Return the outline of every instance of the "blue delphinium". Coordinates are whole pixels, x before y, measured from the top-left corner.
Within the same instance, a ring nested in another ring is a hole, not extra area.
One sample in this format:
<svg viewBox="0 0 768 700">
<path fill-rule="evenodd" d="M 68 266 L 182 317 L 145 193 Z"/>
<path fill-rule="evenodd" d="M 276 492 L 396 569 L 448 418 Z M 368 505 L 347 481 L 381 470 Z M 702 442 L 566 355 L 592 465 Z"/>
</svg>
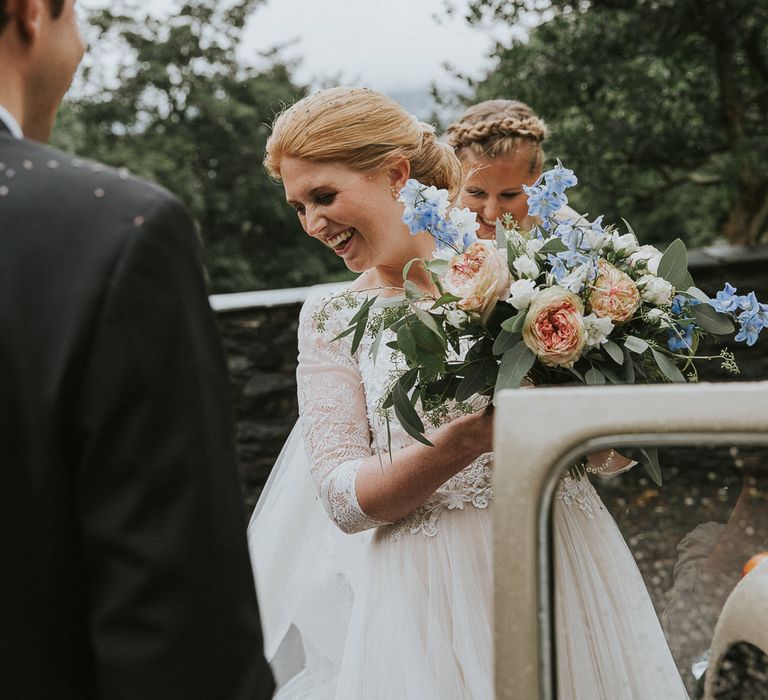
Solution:
<svg viewBox="0 0 768 700">
<path fill-rule="evenodd" d="M 759 335 L 764 327 L 764 323 L 759 314 L 751 314 L 746 311 L 739 315 L 740 329 L 738 333 L 735 337 L 735 341 L 740 342 L 745 341 L 748 346 L 753 346 L 757 341 Z"/>
<path fill-rule="evenodd" d="M 532 186 L 523 185 L 523 189 L 528 198 L 528 212 L 530 216 L 542 218 L 542 226 L 545 230 L 549 230 L 553 227 L 549 219 L 560 209 L 569 202 L 564 190 L 578 183 L 577 179 L 572 170 L 566 169 L 558 160 L 558 166 L 544 173 L 536 180 Z"/>
<path fill-rule="evenodd" d="M 468 210 L 446 219 L 449 202 L 448 191 L 433 186 L 429 187 L 412 178 L 406 182 L 398 198 L 405 206 L 403 213 L 403 222 L 413 236 L 424 231 L 430 233 L 435 240 L 438 250 L 449 248 L 457 252 L 477 240 L 471 222 L 466 220 L 470 213 Z"/>
<path fill-rule="evenodd" d="M 739 297 L 734 293 L 738 290 L 729 283 L 726 283 L 724 289 L 718 292 L 717 293 L 715 299 L 711 299 L 709 303 L 715 310 L 721 313 L 726 313 L 735 311 L 739 306 Z"/>
<path fill-rule="evenodd" d="M 668 337 L 667 344 L 670 350 L 674 351 L 688 350 L 692 350 L 693 338 L 694 324 L 690 323 L 683 325 L 674 323 L 672 328 L 668 329 Z"/>
<path fill-rule="evenodd" d="M 551 189 L 559 194 L 563 194 L 564 190 L 577 184 L 578 180 L 573 171 L 562 166 L 559 160 L 557 166 L 544 174 L 544 180 Z"/>
<path fill-rule="evenodd" d="M 744 295 L 736 295 L 737 289 L 727 282 L 724 289 L 718 292 L 714 299 L 709 300 L 709 305 L 720 313 L 726 313 L 736 317 L 739 324 L 739 331 L 734 340 L 745 343 L 750 347 L 756 343 L 760 333 L 768 324 L 768 305 L 758 301 L 754 292 Z"/>
</svg>

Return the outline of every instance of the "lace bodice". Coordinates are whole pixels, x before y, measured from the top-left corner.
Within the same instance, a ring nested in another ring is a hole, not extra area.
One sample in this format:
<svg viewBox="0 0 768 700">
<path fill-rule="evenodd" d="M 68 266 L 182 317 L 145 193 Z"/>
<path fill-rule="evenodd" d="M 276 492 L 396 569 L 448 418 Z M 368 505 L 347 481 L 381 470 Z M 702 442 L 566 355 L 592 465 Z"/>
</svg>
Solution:
<svg viewBox="0 0 768 700">
<path fill-rule="evenodd" d="M 386 468 L 388 447 L 395 451 L 414 442 L 392 414 L 389 420 L 389 434 L 381 404 L 393 380 L 405 370 L 404 359 L 385 345 L 395 335 L 385 332 L 376 353 L 372 352 L 374 337 L 365 336 L 353 357 L 350 337 L 332 340 L 346 328 L 354 310 L 345 303 L 329 296 L 314 295 L 306 302 L 301 313 L 299 328 L 299 363 L 297 371 L 299 405 L 306 447 L 313 477 L 326 511 L 339 528 L 350 533 L 381 526 L 388 526 L 391 538 L 396 539 L 406 532 L 436 535 L 438 517 L 444 509 L 462 509 L 466 506 L 485 508 L 492 497 L 490 455 L 483 455 L 442 485 L 420 508 L 398 523 L 387 523 L 371 518 L 363 512 L 357 499 L 355 487 L 357 472 L 363 460 L 378 452 L 381 456 L 382 468 Z M 443 423 L 460 415 L 461 409 L 454 407 L 438 417 L 425 414 L 421 406 L 417 405 L 428 435 Z"/>
</svg>

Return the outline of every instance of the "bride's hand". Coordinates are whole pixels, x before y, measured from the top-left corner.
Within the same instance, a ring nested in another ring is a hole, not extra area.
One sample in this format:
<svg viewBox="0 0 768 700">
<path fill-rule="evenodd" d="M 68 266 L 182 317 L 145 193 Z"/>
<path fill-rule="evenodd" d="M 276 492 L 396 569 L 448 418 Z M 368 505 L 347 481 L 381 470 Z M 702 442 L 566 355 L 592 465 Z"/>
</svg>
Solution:
<svg viewBox="0 0 768 700">
<path fill-rule="evenodd" d="M 471 461 L 482 454 L 493 451 L 493 441 L 494 409 L 492 403 L 480 410 L 463 416 L 451 422 L 446 427 L 450 435 L 449 440 L 456 443 L 457 449 L 471 457 Z"/>
</svg>

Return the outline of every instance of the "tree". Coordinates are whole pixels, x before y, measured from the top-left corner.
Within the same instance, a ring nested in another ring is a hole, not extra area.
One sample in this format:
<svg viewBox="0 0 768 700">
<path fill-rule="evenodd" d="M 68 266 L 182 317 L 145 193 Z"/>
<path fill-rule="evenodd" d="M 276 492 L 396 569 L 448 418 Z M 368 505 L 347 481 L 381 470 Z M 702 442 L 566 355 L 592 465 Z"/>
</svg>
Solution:
<svg viewBox="0 0 768 700">
<path fill-rule="evenodd" d="M 69 150 L 130 170 L 166 186 L 189 206 L 199 226 L 204 246 L 204 259 L 214 292 L 240 291 L 270 287 L 289 287 L 321 281 L 342 268 L 334 255 L 309 241 L 284 201 L 282 188 L 267 177 L 261 165 L 270 124 L 278 111 L 302 96 L 305 89 L 291 81 L 291 66 L 281 62 L 276 50 L 264 54 L 265 69 L 243 66 L 235 54 L 247 17 L 262 0 L 238 0 L 226 3 L 209 0 L 187 0 L 167 19 L 140 16 L 134 12 L 104 10 L 90 18 L 98 36 L 91 44 L 101 48 L 82 79 L 89 87 L 63 109 L 54 141 Z M 112 78 L 101 69 L 118 55 L 122 56 Z"/>
<path fill-rule="evenodd" d="M 536 24 L 526 41 L 516 40 L 496 48 L 498 68 L 474 86 L 477 99 L 511 97 L 529 102 L 549 123 L 553 135 L 549 150 L 577 171 L 583 182 L 576 204 L 594 214 L 605 212 L 612 221 L 620 214 L 643 227 L 642 239 L 667 241 L 681 234 L 696 245 L 722 234 L 732 243 L 753 244 L 768 239 L 768 0 L 588 0 L 568 3 L 562 0 L 474 0 L 466 19 L 481 26 L 485 21 Z"/>
</svg>

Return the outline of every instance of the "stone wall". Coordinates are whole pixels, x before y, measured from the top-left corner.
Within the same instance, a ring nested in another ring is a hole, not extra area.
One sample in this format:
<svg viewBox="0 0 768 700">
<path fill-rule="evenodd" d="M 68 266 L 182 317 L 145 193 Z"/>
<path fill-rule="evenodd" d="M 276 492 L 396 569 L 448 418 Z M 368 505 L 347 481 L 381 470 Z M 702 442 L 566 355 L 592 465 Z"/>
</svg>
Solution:
<svg viewBox="0 0 768 700">
<path fill-rule="evenodd" d="M 212 305 L 217 312 L 228 360 L 236 409 L 238 453 L 245 502 L 249 509 L 254 505 L 284 442 L 296 419 L 297 411 L 295 372 L 297 351 L 296 343 L 299 311 L 309 289 L 296 289 L 212 297 Z M 699 287 L 711 295 L 722 288 L 724 281 L 729 281 L 743 291 L 755 290 L 760 300 L 768 300 L 768 247 L 750 249 L 715 247 L 690 252 L 690 269 Z M 718 362 L 698 362 L 701 379 L 711 381 L 761 379 L 768 377 L 768 337 L 762 337 L 761 342 L 752 348 L 733 343 L 710 343 L 699 351 L 717 355 L 724 344 L 735 352 L 742 372 L 737 378 L 721 370 Z"/>
</svg>

